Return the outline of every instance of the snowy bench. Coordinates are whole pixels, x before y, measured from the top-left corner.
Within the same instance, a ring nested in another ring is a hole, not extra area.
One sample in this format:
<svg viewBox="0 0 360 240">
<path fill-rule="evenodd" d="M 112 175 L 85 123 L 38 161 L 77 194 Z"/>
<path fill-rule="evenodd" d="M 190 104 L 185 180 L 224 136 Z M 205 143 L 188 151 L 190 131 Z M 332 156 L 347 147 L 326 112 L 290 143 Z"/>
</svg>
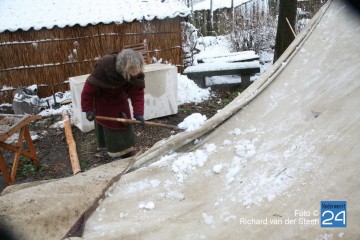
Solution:
<svg viewBox="0 0 360 240">
<path fill-rule="evenodd" d="M 206 87 L 206 77 L 216 76 L 235 75 L 240 75 L 241 79 L 241 86 L 244 88 L 248 87 L 251 83 L 250 80 L 250 76 L 260 72 L 260 66 L 259 61 L 253 61 L 251 62 L 216 62 L 204 63 L 192 66 L 186 68 L 183 73 L 190 79 L 194 80 L 195 83 L 201 87 Z"/>
<path fill-rule="evenodd" d="M 200 63 L 222 62 L 246 62 L 250 61 L 259 60 L 259 55 L 255 54 L 255 51 L 240 51 L 242 52 L 238 52 L 219 54 L 220 53 L 206 54 L 208 55 L 202 57 L 201 55 L 197 57 L 197 62 Z"/>
</svg>

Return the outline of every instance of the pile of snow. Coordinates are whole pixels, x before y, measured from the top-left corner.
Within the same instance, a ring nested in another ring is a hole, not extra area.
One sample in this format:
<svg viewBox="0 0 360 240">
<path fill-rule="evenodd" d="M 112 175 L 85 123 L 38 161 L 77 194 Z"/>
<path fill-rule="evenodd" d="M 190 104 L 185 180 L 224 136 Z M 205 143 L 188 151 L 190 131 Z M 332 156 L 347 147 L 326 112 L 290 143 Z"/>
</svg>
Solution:
<svg viewBox="0 0 360 240">
<path fill-rule="evenodd" d="M 179 125 L 178 123 L 178 127 L 182 129 L 186 129 L 186 131 L 192 131 L 197 129 L 200 128 L 207 119 L 208 118 L 204 115 L 199 114 L 201 113 L 194 113 L 186 117 Z"/>
<path fill-rule="evenodd" d="M 199 103 L 209 99 L 211 95 L 210 89 L 203 89 L 197 86 L 193 81 L 189 79 L 184 75 L 178 74 L 178 103 L 179 105 L 187 103 Z"/>
</svg>

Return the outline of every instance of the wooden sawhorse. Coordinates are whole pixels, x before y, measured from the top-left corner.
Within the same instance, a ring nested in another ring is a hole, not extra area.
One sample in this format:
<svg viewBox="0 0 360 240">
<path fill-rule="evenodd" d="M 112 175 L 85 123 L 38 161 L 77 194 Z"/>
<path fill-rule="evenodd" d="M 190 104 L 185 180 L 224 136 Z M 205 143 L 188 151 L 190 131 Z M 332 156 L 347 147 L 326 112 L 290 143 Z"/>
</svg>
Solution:
<svg viewBox="0 0 360 240">
<path fill-rule="evenodd" d="M 11 126 L 2 125 L 2 129 L 6 131 L 0 131 L 0 169 L 8 185 L 14 184 L 16 177 L 16 175 L 19 159 L 21 155 L 25 156 L 31 159 L 35 166 L 39 166 L 39 161 L 37 157 L 36 151 L 33 144 L 28 127 L 28 123 L 34 120 L 42 119 L 42 116 L 38 115 L 18 115 L 4 114 L 0 114 L 0 116 L 4 116 L 10 119 L 16 119 L 15 123 Z M 5 149 L 11 151 L 15 153 L 11 172 L 8 171 L 1 149 Z M 16 144 L 10 144 L 5 142 L 6 140 L 20 130 L 18 139 Z M 23 148 L 23 139 L 26 142 L 27 150 Z"/>
</svg>

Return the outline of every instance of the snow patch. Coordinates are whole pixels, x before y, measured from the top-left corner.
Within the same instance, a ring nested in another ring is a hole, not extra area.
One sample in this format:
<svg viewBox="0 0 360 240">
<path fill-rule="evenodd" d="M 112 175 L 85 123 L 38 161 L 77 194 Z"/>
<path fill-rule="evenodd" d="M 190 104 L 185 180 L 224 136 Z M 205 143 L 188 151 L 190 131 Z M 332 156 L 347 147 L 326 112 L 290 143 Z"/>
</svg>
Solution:
<svg viewBox="0 0 360 240">
<path fill-rule="evenodd" d="M 257 131 L 257 129 L 255 127 L 251 127 L 246 130 L 244 131 L 241 131 L 241 129 L 237 128 L 233 129 L 235 130 L 229 132 L 228 134 L 231 135 L 235 136 L 244 135 L 249 133 L 253 133 Z"/>
<path fill-rule="evenodd" d="M 206 152 L 210 153 L 215 152 L 217 148 L 215 144 L 211 143 L 212 144 L 205 144 L 205 147 L 204 145 Z"/>
<path fill-rule="evenodd" d="M 235 176 L 239 173 L 240 169 L 240 167 L 238 166 L 234 166 L 236 167 L 229 168 L 227 174 L 225 175 L 226 183 L 228 184 L 232 183 L 235 179 Z"/>
<path fill-rule="evenodd" d="M 223 168 L 222 164 L 217 164 L 213 166 L 213 172 L 218 174 L 221 173 L 221 172 Z"/>
<path fill-rule="evenodd" d="M 155 208 L 155 204 L 151 201 L 147 203 L 140 203 L 139 205 L 139 209 L 151 210 Z"/>
<path fill-rule="evenodd" d="M 150 188 L 154 188 L 152 189 L 158 188 L 161 182 L 161 181 L 156 179 L 150 180 L 146 179 L 141 181 L 131 183 L 125 191 L 128 193 L 131 193 L 144 190 Z M 119 190 L 124 191 L 124 189 L 123 189 L 119 187 Z"/>
<path fill-rule="evenodd" d="M 243 140 L 236 143 L 238 144 L 235 147 L 235 152 L 238 156 L 246 158 L 249 158 L 255 155 L 256 153 L 256 148 L 252 141 L 247 140 Z"/>
<path fill-rule="evenodd" d="M 186 131 L 192 131 L 200 128 L 204 123 L 207 119 L 208 118 L 204 115 L 199 114 L 201 113 L 194 113 L 186 117 L 179 125 L 178 123 L 178 127 L 182 129 L 186 129 Z"/>
<path fill-rule="evenodd" d="M 190 171 L 194 170 L 197 167 L 203 167 L 206 162 L 208 158 L 208 154 L 204 151 L 199 149 L 194 152 L 191 152 L 178 157 L 178 159 L 173 162 L 172 167 L 172 171 L 177 174 L 177 178 L 179 182 L 184 182 L 184 180 Z"/>
<path fill-rule="evenodd" d="M 210 215 L 209 215 L 205 212 L 201 214 L 203 215 L 202 216 L 205 224 L 209 225 L 213 225 L 214 223 L 214 217 Z"/>
<path fill-rule="evenodd" d="M 180 199 L 180 200 L 185 198 L 184 194 L 178 191 L 174 190 L 174 191 L 167 192 L 165 196 L 168 199 Z"/>
<path fill-rule="evenodd" d="M 178 104 L 181 105 L 187 103 L 199 103 L 209 99 L 211 96 L 210 88 L 204 89 L 195 84 L 195 82 L 189 79 L 186 75 L 182 75 L 178 74 Z"/>
<path fill-rule="evenodd" d="M 232 143 L 233 142 L 227 139 L 226 138 L 223 142 L 223 145 L 226 146 L 227 145 L 231 145 Z"/>
</svg>

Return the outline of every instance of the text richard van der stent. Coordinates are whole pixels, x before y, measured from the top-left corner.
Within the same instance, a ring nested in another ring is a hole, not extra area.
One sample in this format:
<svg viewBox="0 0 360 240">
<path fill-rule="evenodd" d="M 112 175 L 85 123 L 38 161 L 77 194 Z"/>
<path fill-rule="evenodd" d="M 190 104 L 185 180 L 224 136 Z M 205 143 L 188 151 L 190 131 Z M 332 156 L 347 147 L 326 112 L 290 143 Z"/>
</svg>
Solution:
<svg viewBox="0 0 360 240">
<path fill-rule="evenodd" d="M 317 210 L 310 211 L 304 210 L 295 210 L 294 212 L 294 216 L 292 217 L 283 218 L 282 216 L 276 215 L 276 214 L 271 217 L 259 218 L 240 218 L 239 220 L 241 225 L 283 225 L 281 224 L 288 225 L 296 225 L 294 224 L 303 225 L 319 225 L 319 211 Z"/>
</svg>

